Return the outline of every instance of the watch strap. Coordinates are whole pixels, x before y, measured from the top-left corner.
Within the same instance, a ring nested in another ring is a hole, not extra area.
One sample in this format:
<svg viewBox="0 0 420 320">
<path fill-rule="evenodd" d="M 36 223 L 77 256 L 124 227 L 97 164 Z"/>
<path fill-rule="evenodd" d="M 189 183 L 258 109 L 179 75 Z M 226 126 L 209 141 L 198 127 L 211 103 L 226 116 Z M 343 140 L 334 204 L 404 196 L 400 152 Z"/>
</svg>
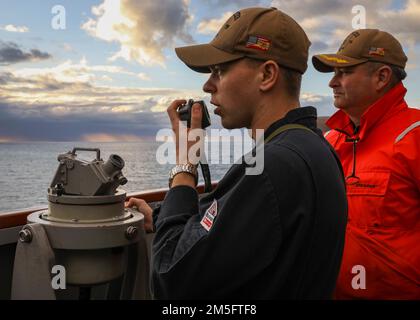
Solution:
<svg viewBox="0 0 420 320">
<path fill-rule="evenodd" d="M 182 173 L 186 173 L 190 174 L 194 177 L 196 186 L 198 182 L 198 178 L 197 165 L 189 164 L 190 163 L 186 164 L 179 164 L 174 166 L 171 170 L 169 176 L 169 187 L 171 187 L 174 178 L 177 174 Z"/>
</svg>

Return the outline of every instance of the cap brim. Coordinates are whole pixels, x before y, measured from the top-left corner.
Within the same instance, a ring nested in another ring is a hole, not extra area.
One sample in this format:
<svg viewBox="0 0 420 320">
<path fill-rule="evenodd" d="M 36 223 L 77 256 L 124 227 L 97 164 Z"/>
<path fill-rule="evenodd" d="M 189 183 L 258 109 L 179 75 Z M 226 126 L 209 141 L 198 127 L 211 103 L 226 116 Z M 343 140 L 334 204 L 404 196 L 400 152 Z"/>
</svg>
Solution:
<svg viewBox="0 0 420 320">
<path fill-rule="evenodd" d="M 197 72 L 204 73 L 209 73 L 211 72 L 209 68 L 210 66 L 232 61 L 239 59 L 245 56 L 244 54 L 234 54 L 223 51 L 215 47 L 210 44 L 204 44 L 200 45 L 196 45 L 176 48 L 175 50 L 177 55 L 188 67 Z"/>
<path fill-rule="evenodd" d="M 312 63 L 316 70 L 326 73 L 327 72 L 333 72 L 334 68 L 338 68 L 354 66 L 368 61 L 368 59 L 357 59 L 342 55 L 336 54 L 320 54 L 312 57 Z"/>
</svg>

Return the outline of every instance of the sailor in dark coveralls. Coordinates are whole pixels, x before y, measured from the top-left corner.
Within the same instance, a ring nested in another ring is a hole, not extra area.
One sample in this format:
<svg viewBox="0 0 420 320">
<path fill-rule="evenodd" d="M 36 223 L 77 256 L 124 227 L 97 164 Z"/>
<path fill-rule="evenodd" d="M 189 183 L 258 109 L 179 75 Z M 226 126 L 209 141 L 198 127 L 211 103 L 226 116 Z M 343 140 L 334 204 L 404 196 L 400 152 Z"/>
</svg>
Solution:
<svg viewBox="0 0 420 320">
<path fill-rule="evenodd" d="M 214 39 L 208 44 L 176 48 L 177 55 L 186 65 L 197 72 L 210 73 L 210 77 L 203 87 L 204 91 L 211 94 L 211 102 L 225 129 L 249 128 L 254 139 L 258 128 L 264 130 L 264 166 L 260 174 L 247 174 L 248 164 L 244 161 L 233 165 L 220 182 L 215 190 L 200 200 L 196 191 L 197 175 L 196 165 L 178 150 L 178 165 L 171 178 L 171 187 L 158 211 L 153 212 L 143 200 L 132 199 L 128 206 L 136 206 L 145 214 L 147 230 L 156 232 L 152 250 L 153 265 L 152 288 L 155 299 L 218 299 L 222 298 L 277 299 L 330 299 L 333 293 L 341 261 L 347 217 L 347 204 L 341 167 L 329 145 L 316 125 L 316 109 L 312 107 L 300 107 L 299 98 L 301 78 L 307 67 L 308 50 L 310 43 L 303 29 L 289 16 L 274 8 L 248 8 L 238 12 L 228 19 Z M 176 100 L 167 109 L 178 143 L 179 121 L 177 110 L 186 100 Z M 201 120 L 200 104 L 193 104 L 191 129 L 200 128 Z"/>
</svg>

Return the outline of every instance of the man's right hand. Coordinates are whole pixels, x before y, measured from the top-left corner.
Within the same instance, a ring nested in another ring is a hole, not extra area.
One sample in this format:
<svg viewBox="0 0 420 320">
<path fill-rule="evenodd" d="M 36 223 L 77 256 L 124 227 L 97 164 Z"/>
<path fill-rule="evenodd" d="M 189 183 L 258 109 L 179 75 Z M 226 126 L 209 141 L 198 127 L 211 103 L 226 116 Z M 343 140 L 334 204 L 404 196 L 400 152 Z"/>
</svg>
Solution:
<svg viewBox="0 0 420 320">
<path fill-rule="evenodd" d="M 191 121 L 191 128 L 187 129 L 181 121 L 178 112 L 179 107 L 186 103 L 186 100 L 174 100 L 168 108 L 167 112 L 171 122 L 172 129 L 174 133 L 176 148 L 176 158 L 177 164 L 184 164 L 189 163 L 197 165 L 199 161 L 200 152 L 204 149 L 204 140 L 205 130 L 201 129 L 202 117 L 202 107 L 199 103 L 195 103 L 192 108 Z M 182 185 L 190 186 L 195 188 L 196 184 L 195 178 L 191 175 L 187 173 L 179 173 L 174 178 L 171 187 Z M 198 148 L 198 153 L 189 155 L 190 149 L 198 143 L 199 144 Z M 180 147 L 181 143 L 181 139 L 185 139 L 184 143 L 187 147 L 185 149 Z M 194 140 L 189 141 L 189 137 L 192 130 Z M 185 130 L 185 135 L 182 134 L 181 130 Z M 191 155 L 193 159 L 190 158 Z"/>
</svg>

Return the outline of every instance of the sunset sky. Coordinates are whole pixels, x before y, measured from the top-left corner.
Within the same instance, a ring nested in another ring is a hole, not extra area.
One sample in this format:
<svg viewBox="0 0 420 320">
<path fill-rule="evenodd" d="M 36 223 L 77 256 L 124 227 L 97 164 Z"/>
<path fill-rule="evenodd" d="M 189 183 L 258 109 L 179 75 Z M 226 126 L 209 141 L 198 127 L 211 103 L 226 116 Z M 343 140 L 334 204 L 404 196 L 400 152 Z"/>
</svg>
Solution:
<svg viewBox="0 0 420 320">
<path fill-rule="evenodd" d="M 157 131 L 170 125 L 165 111 L 171 100 L 178 98 L 210 98 L 200 89 L 208 75 L 194 73 L 179 61 L 173 51 L 176 46 L 209 42 L 226 19 L 239 9 L 252 6 L 274 6 L 290 15 L 300 23 L 307 33 L 312 43 L 310 54 L 336 52 L 339 45 L 352 28 L 353 6 L 362 4 L 366 10 L 366 27 L 381 29 L 392 33 L 401 41 L 409 60 L 405 84 L 408 90 L 407 101 L 413 107 L 420 107 L 420 0 L 395 1 L 331 0 L 148 0 L 30 0 L 0 0 L 0 142 L 27 141 L 128 141 L 154 137 Z M 302 92 L 302 105 L 315 105 L 320 115 L 331 115 L 334 111 L 329 85 L 330 74 L 320 74 L 310 65 L 304 77 Z M 55 5 L 61 5 L 65 10 L 65 30 L 52 27 L 57 21 L 57 11 L 51 12 Z M 220 119 L 212 115 L 214 127 L 220 127 Z"/>
</svg>

